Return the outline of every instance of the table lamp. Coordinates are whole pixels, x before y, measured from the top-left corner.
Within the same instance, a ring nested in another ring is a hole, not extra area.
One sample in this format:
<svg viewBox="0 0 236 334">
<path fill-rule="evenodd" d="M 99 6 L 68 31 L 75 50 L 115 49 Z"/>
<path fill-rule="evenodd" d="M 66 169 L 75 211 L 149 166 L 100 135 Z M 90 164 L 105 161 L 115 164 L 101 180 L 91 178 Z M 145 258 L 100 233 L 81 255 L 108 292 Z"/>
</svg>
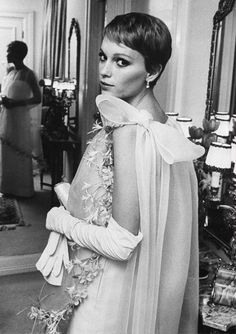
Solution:
<svg viewBox="0 0 236 334">
<path fill-rule="evenodd" d="M 179 124 L 182 129 L 183 132 L 186 138 L 190 138 L 189 130 L 189 127 L 193 126 L 192 125 L 192 118 L 188 117 L 177 117 L 176 120 Z"/>
<path fill-rule="evenodd" d="M 228 136 L 229 138 L 230 126 L 230 116 L 227 114 L 216 114 L 215 119 L 220 123 L 219 127 L 215 132 L 217 136 L 217 141 L 224 143 L 226 143 Z"/>
<path fill-rule="evenodd" d="M 221 176 L 222 173 L 226 171 L 231 169 L 231 145 L 218 142 L 212 142 L 209 148 L 206 159 L 205 163 L 208 168 L 211 172 L 212 173 L 211 184 L 211 196 L 210 200 L 215 201 L 220 201 Z"/>
</svg>

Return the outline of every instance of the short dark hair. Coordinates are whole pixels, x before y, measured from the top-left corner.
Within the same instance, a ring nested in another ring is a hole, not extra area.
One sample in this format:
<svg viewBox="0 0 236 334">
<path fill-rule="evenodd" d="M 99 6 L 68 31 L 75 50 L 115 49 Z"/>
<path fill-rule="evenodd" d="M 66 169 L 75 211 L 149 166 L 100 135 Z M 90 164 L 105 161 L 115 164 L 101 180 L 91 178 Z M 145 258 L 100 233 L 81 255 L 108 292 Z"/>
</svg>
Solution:
<svg viewBox="0 0 236 334">
<path fill-rule="evenodd" d="M 15 40 L 16 41 L 12 41 L 8 46 L 8 50 L 9 50 L 15 54 L 19 59 L 23 60 L 27 54 L 28 53 L 28 49 L 27 44 L 21 41 Z"/>
<path fill-rule="evenodd" d="M 164 69 L 171 55 L 172 49 L 171 45 L 172 41 L 171 35 L 168 28 L 164 22 L 158 18 L 157 18 L 148 14 L 133 12 L 126 14 L 117 16 L 105 27 L 103 36 L 118 43 L 121 43 L 132 49 L 137 51 L 143 55 L 147 72 L 151 73 L 155 73 L 160 64 L 162 69 L 157 79 L 150 83 L 151 86 L 154 86 Z"/>
</svg>

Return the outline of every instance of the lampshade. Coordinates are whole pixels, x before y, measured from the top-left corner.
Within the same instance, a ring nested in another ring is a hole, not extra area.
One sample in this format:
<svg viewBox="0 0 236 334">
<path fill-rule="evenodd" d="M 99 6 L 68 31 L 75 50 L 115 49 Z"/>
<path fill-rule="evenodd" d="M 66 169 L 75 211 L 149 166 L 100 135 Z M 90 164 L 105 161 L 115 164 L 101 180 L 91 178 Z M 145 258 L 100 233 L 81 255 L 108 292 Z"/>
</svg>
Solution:
<svg viewBox="0 0 236 334">
<path fill-rule="evenodd" d="M 232 142 L 231 143 L 231 148 L 232 146 L 231 151 L 231 160 L 236 166 L 236 138 L 233 138 Z"/>
<path fill-rule="evenodd" d="M 55 80 L 53 83 L 53 88 L 55 89 L 59 89 L 60 84 L 59 83 L 59 82 Z"/>
<path fill-rule="evenodd" d="M 189 131 L 189 127 L 193 126 L 192 125 L 192 118 L 186 117 L 177 117 L 176 120 L 179 124 L 180 125 L 185 136 L 185 137 L 189 138 L 190 136 Z"/>
<path fill-rule="evenodd" d="M 176 120 L 177 116 L 178 118 L 179 113 L 171 112 L 167 112 L 166 115 L 171 118 Z"/>
<path fill-rule="evenodd" d="M 212 142 L 209 149 L 206 159 L 205 163 L 211 170 L 216 171 L 221 171 L 232 168 L 231 167 L 231 145 L 217 142 Z"/>
<path fill-rule="evenodd" d="M 49 78 L 44 78 L 44 82 L 45 86 L 51 86 L 52 84 L 52 80 Z"/>
<path fill-rule="evenodd" d="M 226 112 L 217 112 L 215 115 L 215 117 L 223 120 L 228 120 L 229 122 L 230 118 L 230 114 Z"/>
<path fill-rule="evenodd" d="M 236 114 L 235 114 L 231 116 L 230 125 L 230 131 L 234 131 L 233 130 L 234 121 L 236 124 Z"/>
<path fill-rule="evenodd" d="M 226 116 L 222 115 L 219 115 L 214 118 L 220 123 L 219 128 L 214 132 L 220 137 L 227 138 L 229 136 L 230 126 L 230 121 L 231 120 L 223 118 Z"/>
</svg>

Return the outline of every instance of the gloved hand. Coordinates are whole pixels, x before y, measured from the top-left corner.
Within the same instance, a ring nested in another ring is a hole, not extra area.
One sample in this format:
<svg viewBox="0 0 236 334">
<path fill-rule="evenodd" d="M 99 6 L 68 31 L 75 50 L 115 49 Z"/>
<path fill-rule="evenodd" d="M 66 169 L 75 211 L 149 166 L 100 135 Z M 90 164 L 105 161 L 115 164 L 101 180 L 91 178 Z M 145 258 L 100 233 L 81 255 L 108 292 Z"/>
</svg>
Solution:
<svg viewBox="0 0 236 334">
<path fill-rule="evenodd" d="M 66 237 L 54 231 L 50 233 L 49 239 L 47 245 L 37 263 L 36 264 L 36 268 L 41 272 L 44 277 L 50 284 L 57 285 L 61 285 L 64 270 L 64 266 L 67 266 L 69 262 L 69 258 L 67 241 Z"/>
<path fill-rule="evenodd" d="M 79 246 L 87 248 L 97 253 L 105 256 L 114 260 L 127 260 L 143 237 L 142 233 L 140 233 L 136 236 L 121 226 L 111 217 L 107 227 L 89 224 L 70 215 L 70 213 L 62 207 L 57 208 L 55 207 L 48 212 L 46 222 L 46 227 L 57 232 L 65 234 L 67 238 L 76 242 Z"/>
<path fill-rule="evenodd" d="M 67 238 L 70 239 L 70 232 L 69 232 L 79 221 L 80 220 L 71 216 L 70 213 L 62 206 L 59 207 L 55 207 L 51 208 L 49 212 L 47 213 L 46 222 L 46 228 L 49 230 L 53 230 L 62 234 L 66 235 Z"/>
</svg>

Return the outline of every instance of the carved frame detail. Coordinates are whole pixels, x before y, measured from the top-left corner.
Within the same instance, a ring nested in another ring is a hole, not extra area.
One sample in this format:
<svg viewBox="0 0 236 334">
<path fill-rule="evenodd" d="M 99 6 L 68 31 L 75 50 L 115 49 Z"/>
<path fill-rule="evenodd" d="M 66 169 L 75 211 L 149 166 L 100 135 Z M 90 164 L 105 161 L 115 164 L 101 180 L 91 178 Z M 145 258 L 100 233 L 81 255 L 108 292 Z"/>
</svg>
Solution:
<svg viewBox="0 0 236 334">
<path fill-rule="evenodd" d="M 206 119 L 210 119 L 210 117 L 213 113 L 213 91 L 215 71 L 216 59 L 216 54 L 218 46 L 219 38 L 219 31 L 221 23 L 226 16 L 232 11 L 234 4 L 235 0 L 220 0 L 219 2 L 218 9 L 213 18 L 213 27 L 211 40 L 210 55 L 209 65 L 208 78 L 207 87 L 206 106 L 205 115 Z"/>
</svg>

